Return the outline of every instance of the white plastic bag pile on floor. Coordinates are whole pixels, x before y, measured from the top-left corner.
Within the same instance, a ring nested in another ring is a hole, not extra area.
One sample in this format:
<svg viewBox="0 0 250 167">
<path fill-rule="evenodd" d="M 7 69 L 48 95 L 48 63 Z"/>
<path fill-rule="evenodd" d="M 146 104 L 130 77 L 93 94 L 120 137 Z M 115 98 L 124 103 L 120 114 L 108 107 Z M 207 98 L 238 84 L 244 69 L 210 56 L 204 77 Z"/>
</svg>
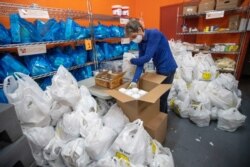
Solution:
<svg viewBox="0 0 250 167">
<path fill-rule="evenodd" d="M 4 91 L 10 103 L 14 104 L 24 133 L 27 137 L 31 147 L 33 155 L 36 161 L 38 166 L 63 167 L 93 167 L 104 166 L 125 167 L 129 166 L 134 167 L 153 166 L 166 166 L 173 167 L 174 164 L 172 156 L 168 148 L 163 148 L 158 142 L 152 146 L 153 141 L 143 127 L 143 122 L 140 120 L 130 123 L 128 119 L 123 113 L 121 109 L 112 101 L 108 101 L 93 98 L 87 88 L 83 86 L 79 88 L 75 79 L 63 66 L 60 66 L 57 72 L 52 79 L 52 85 L 43 92 L 33 79 L 26 75 L 19 73 L 5 79 L 4 84 Z M 162 151 L 155 151 L 156 149 Z"/>
<path fill-rule="evenodd" d="M 244 124 L 246 116 L 242 115 L 238 110 L 241 104 L 241 92 L 238 88 L 238 82 L 232 74 L 224 73 L 219 74 L 215 63 L 210 54 L 197 53 L 193 58 L 192 54 L 186 50 L 184 45 L 181 42 L 169 41 L 172 52 L 177 62 L 178 66 L 171 90 L 169 96 L 168 103 L 173 110 L 183 118 L 188 118 L 200 127 L 209 126 L 210 120 L 218 120 L 218 129 L 225 130 L 231 132 L 235 131 L 236 129 Z"/>
</svg>

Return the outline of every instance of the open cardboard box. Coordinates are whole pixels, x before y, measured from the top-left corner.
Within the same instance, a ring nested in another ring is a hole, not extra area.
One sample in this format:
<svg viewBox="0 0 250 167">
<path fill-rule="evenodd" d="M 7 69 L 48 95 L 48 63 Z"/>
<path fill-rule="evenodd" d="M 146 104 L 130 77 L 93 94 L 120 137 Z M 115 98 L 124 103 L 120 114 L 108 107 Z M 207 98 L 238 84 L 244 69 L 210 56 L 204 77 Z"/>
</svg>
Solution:
<svg viewBox="0 0 250 167">
<path fill-rule="evenodd" d="M 162 95 L 171 88 L 171 84 L 161 84 L 162 82 L 166 77 L 166 76 L 159 75 L 155 73 L 146 73 L 140 78 L 138 86 L 138 88 L 147 91 L 148 93 L 140 98 L 141 99 L 135 99 L 127 95 L 120 92 L 119 93 L 119 88 L 128 88 L 129 84 L 130 83 L 126 83 L 122 85 L 118 88 L 117 89 L 109 90 L 107 92 L 108 94 L 117 100 L 117 103 L 119 107 L 121 107 L 126 116 L 128 117 L 130 121 L 133 121 L 139 118 L 140 119 L 145 123 L 149 121 L 155 117 L 159 113 L 160 105 L 160 99 L 161 95 Z"/>
</svg>

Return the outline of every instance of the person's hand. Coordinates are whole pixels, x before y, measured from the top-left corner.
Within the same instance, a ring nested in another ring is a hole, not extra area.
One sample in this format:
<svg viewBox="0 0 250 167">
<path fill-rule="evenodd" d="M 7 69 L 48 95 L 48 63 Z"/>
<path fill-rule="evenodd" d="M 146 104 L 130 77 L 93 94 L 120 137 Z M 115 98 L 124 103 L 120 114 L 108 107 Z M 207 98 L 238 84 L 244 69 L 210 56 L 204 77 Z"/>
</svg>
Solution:
<svg viewBox="0 0 250 167">
<path fill-rule="evenodd" d="M 137 88 L 137 83 L 133 82 L 131 82 L 127 89 Z"/>
</svg>

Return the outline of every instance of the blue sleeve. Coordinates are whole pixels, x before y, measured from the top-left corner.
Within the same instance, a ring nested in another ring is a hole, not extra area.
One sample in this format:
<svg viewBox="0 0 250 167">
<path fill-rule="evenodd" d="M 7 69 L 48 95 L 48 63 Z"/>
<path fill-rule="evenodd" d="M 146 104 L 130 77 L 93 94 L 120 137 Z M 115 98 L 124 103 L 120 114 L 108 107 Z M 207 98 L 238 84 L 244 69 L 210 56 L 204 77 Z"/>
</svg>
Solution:
<svg viewBox="0 0 250 167">
<path fill-rule="evenodd" d="M 155 32 L 150 35 L 148 41 L 146 50 L 144 55 L 138 58 L 131 59 L 131 64 L 137 65 L 140 66 L 144 65 L 144 63 L 149 62 L 153 56 L 157 49 L 160 42 L 161 37 L 161 33 L 155 31 Z"/>
<path fill-rule="evenodd" d="M 132 82 L 133 82 L 137 83 L 141 75 L 143 70 L 143 66 L 137 66 L 136 69 Z"/>
</svg>

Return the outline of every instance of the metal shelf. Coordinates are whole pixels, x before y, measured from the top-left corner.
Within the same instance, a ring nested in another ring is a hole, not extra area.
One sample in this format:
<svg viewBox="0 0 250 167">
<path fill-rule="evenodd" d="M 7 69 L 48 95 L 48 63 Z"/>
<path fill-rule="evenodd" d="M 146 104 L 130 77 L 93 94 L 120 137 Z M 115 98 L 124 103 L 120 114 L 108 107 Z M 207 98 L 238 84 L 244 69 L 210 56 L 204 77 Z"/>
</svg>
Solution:
<svg viewBox="0 0 250 167">
<path fill-rule="evenodd" d="M 96 64 L 95 62 L 88 62 L 88 63 L 81 65 L 73 66 L 69 68 L 66 68 L 70 71 L 82 68 L 86 66 Z M 36 76 L 31 77 L 35 80 L 40 79 L 47 77 L 52 76 L 55 74 L 56 74 L 57 71 L 54 71 L 49 73 Z"/>
<path fill-rule="evenodd" d="M 15 49 L 22 46 L 27 46 L 38 45 L 42 45 L 46 44 L 44 45 L 49 46 L 63 44 L 75 44 L 79 45 L 80 44 L 84 44 L 85 40 L 84 39 L 82 40 L 62 40 L 54 41 L 42 42 L 38 42 L 26 43 L 14 44 L 0 45 L 0 51 L 5 51 L 9 49 Z"/>
<path fill-rule="evenodd" d="M 210 12 L 215 11 L 224 11 L 225 13 L 226 14 L 232 12 L 246 12 L 247 10 L 247 8 L 245 7 L 237 7 L 239 8 L 235 8 L 223 10 L 213 10 Z M 206 16 L 206 12 L 197 14 L 183 15 L 179 15 L 179 17 L 187 18 L 191 18 L 202 17 Z M 206 11 L 209 12 L 211 11 Z"/>
<path fill-rule="evenodd" d="M 247 31 L 215 31 L 213 32 L 191 32 L 177 33 L 177 35 L 201 35 L 216 34 L 234 34 L 246 32 Z"/>
<path fill-rule="evenodd" d="M 194 53 L 199 53 L 199 52 L 207 54 L 207 53 L 214 54 L 226 54 L 233 55 L 237 55 L 241 52 L 231 52 L 227 51 L 229 52 L 225 51 L 223 52 L 211 51 L 190 51 Z"/>
<path fill-rule="evenodd" d="M 8 16 L 13 13 L 18 13 L 18 9 L 32 9 L 43 10 L 47 10 L 49 14 L 50 17 L 59 18 L 68 18 L 68 17 L 76 19 L 83 18 L 87 19 L 89 15 L 88 14 L 88 13 L 83 11 L 77 10 L 65 9 L 55 8 L 41 7 L 35 4 L 29 5 L 20 4 L 12 3 L 0 2 L 0 6 L 1 10 L 0 12 L 0 16 Z"/>
<path fill-rule="evenodd" d="M 121 38 L 107 38 L 103 39 L 95 39 L 96 42 L 102 42 L 115 43 L 120 43 L 121 42 Z"/>
</svg>

